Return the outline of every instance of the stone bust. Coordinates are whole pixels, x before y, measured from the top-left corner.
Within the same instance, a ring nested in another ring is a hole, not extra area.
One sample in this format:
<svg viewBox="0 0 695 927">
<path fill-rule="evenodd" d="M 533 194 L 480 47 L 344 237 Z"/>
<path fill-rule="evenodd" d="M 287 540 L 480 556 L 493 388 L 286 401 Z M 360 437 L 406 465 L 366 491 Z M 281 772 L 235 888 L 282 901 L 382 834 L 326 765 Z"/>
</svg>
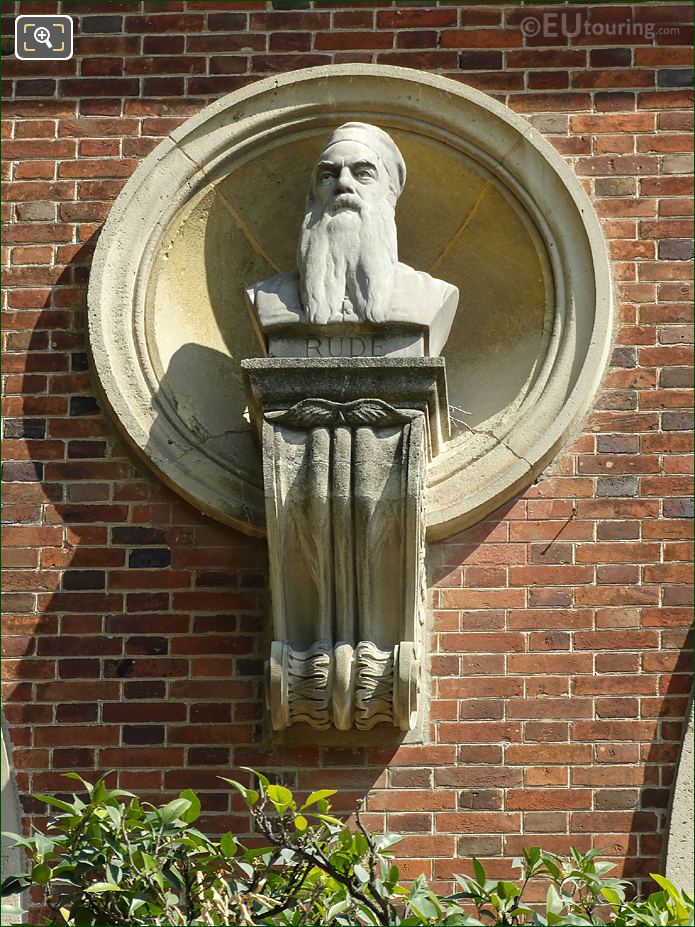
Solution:
<svg viewBox="0 0 695 927">
<path fill-rule="evenodd" d="M 340 126 L 328 138 L 312 174 L 298 246 L 296 272 L 278 274 L 250 287 L 247 292 L 260 339 L 267 346 L 273 335 L 298 325 L 306 332 L 319 326 L 365 329 L 419 327 L 425 334 L 416 353 L 437 356 L 447 337 L 458 303 L 458 288 L 398 261 L 395 207 L 406 181 L 406 166 L 398 147 L 387 133 L 374 125 L 351 121 Z"/>
</svg>

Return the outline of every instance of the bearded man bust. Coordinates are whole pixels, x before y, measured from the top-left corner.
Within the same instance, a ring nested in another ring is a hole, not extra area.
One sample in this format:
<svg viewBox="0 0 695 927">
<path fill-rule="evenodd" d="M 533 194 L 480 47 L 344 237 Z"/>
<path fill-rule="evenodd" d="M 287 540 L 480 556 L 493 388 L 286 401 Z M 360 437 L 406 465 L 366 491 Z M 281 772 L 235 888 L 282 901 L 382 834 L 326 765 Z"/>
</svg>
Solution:
<svg viewBox="0 0 695 927">
<path fill-rule="evenodd" d="M 405 184 L 406 168 L 402 155 L 389 135 L 376 126 L 352 121 L 337 128 L 328 139 L 313 172 L 297 249 L 297 272 L 277 274 L 247 289 L 258 336 L 267 354 L 276 355 L 312 356 L 410 355 L 438 356 L 447 338 L 458 303 L 458 288 L 398 261 L 395 206 Z M 375 341 L 363 336 L 387 330 L 393 337 Z M 322 339 L 310 337 L 320 327 Z"/>
</svg>

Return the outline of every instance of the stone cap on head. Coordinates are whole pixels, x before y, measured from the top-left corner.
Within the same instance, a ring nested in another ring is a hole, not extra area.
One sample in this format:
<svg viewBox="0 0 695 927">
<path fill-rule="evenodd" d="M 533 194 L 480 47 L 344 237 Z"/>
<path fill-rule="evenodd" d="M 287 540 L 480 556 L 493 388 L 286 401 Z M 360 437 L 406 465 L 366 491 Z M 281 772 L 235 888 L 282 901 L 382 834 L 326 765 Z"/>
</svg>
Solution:
<svg viewBox="0 0 695 927">
<path fill-rule="evenodd" d="M 348 122 L 336 128 L 327 141 L 323 149 L 322 154 L 335 144 L 346 141 L 353 141 L 369 148 L 376 154 L 383 164 L 390 178 L 394 193 L 397 199 L 404 187 L 406 179 L 406 165 L 401 153 L 392 138 L 384 131 L 376 126 L 360 122 Z"/>
</svg>

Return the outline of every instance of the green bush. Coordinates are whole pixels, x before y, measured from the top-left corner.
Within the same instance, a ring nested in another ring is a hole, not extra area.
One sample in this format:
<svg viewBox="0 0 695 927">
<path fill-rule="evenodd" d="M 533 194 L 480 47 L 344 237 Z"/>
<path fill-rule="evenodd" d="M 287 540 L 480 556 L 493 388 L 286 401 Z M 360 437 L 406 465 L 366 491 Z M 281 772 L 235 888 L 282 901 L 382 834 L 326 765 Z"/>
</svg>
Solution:
<svg viewBox="0 0 695 927">
<path fill-rule="evenodd" d="M 103 778 L 93 786 L 74 773 L 67 776 L 80 781 L 88 794 L 68 801 L 41 795 L 35 797 L 56 809 L 45 834 L 37 832 L 29 838 L 10 835 L 28 853 L 30 871 L 4 879 L 1 890 L 3 898 L 36 885 L 44 889 L 49 924 L 101 927 L 120 925 L 519 925 L 693 925 L 693 900 L 659 875 L 652 876 L 662 889 L 643 900 L 626 901 L 627 882 L 607 876 L 612 864 L 598 860 L 597 850 L 584 855 L 574 850 L 568 860 L 532 847 L 515 864 L 522 870 L 518 882 L 487 880 L 483 865 L 473 857 L 473 878 L 456 877 L 460 891 L 444 898 L 432 892 L 423 876 L 404 887 L 391 852 L 399 837 L 372 834 L 360 824 L 352 830 L 330 814 L 330 790 L 315 791 L 301 805 L 290 790 L 249 769 L 258 785 L 252 789 L 235 780 L 225 779 L 241 795 L 266 846 L 259 849 L 244 848 L 230 832 L 213 841 L 193 826 L 200 813 L 200 800 L 191 790 L 157 808 L 120 789 L 108 789 Z M 547 884 L 546 904 L 535 911 L 522 899 L 529 883 L 541 879 Z M 5 915 L 18 912 L 4 907 Z"/>
</svg>

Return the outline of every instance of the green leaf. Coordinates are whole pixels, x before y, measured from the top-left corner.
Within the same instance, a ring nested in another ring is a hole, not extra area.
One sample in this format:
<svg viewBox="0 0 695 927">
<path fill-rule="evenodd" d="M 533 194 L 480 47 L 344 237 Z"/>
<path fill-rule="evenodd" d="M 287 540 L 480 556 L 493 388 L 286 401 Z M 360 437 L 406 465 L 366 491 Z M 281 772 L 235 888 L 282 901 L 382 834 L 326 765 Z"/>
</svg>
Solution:
<svg viewBox="0 0 695 927">
<path fill-rule="evenodd" d="M 114 789 L 109 792 L 109 798 L 126 797 L 135 799 L 136 796 L 131 792 L 126 790 L 120 789 Z"/>
<path fill-rule="evenodd" d="M 134 915 L 137 910 L 147 903 L 146 897 L 140 895 L 136 895 L 131 898 L 129 906 L 129 915 Z"/>
<path fill-rule="evenodd" d="M 108 806 L 104 809 L 112 822 L 117 829 L 120 825 L 122 820 L 124 809 L 122 805 L 116 806 L 118 807 Z M 108 839 L 105 834 L 105 839 Z"/>
<path fill-rule="evenodd" d="M 328 789 L 314 791 L 312 792 L 301 807 L 301 811 L 315 803 L 336 794 L 336 790 Z"/>
<path fill-rule="evenodd" d="M 326 914 L 326 921 L 331 922 L 334 918 L 337 915 L 350 906 L 350 898 L 344 898 L 333 904 L 328 910 Z"/>
<path fill-rule="evenodd" d="M 386 852 L 393 846 L 403 840 L 403 836 L 396 834 L 377 834 L 373 836 L 373 841 L 376 848 L 382 853 Z"/>
<path fill-rule="evenodd" d="M 603 885 L 601 892 L 604 897 L 611 905 L 616 906 L 620 905 L 620 898 L 616 891 L 609 887 Z"/>
<path fill-rule="evenodd" d="M 555 886 L 551 884 L 548 888 L 546 896 L 546 909 L 548 913 L 559 915 L 563 908 L 563 903 Z"/>
<path fill-rule="evenodd" d="M 190 805 L 189 809 L 180 815 L 181 818 L 185 823 L 190 824 L 197 820 L 200 815 L 201 809 L 201 803 L 195 792 L 189 788 L 180 793 L 180 798 L 188 801 Z"/>
<path fill-rule="evenodd" d="M 298 831 L 302 832 L 306 830 L 308 826 L 308 822 L 306 818 L 301 814 L 297 814 L 294 819 L 294 823 L 295 827 Z"/>
<path fill-rule="evenodd" d="M 157 809 L 157 813 L 163 825 L 167 825 L 177 819 L 191 808 L 191 803 L 188 799 L 178 798 Z"/>
<path fill-rule="evenodd" d="M 282 813 L 293 804 L 293 793 L 285 787 L 277 784 L 272 784 L 267 787 L 266 792 L 268 797 L 278 812 Z"/>
<path fill-rule="evenodd" d="M 466 915 L 462 912 L 453 912 L 447 916 L 443 923 L 447 927 L 471 927 L 471 925 L 481 925 L 482 922 L 470 916 Z"/>
<path fill-rule="evenodd" d="M 410 898 L 410 905 L 415 913 L 424 920 L 430 920 L 438 917 L 441 912 L 433 899 L 424 895 L 419 895 L 416 899 Z"/>
<path fill-rule="evenodd" d="M 132 855 L 133 864 L 138 871 L 148 873 L 154 871 L 157 867 L 157 862 L 152 856 L 140 850 L 136 850 Z"/>
<path fill-rule="evenodd" d="M 43 803 L 56 807 L 71 814 L 75 814 L 75 810 L 73 806 L 64 801 L 58 799 L 52 796 L 48 796 L 40 793 L 35 793 L 32 797 Z"/>
<path fill-rule="evenodd" d="M 342 822 L 338 819 L 332 816 L 327 815 L 318 813 L 312 813 L 307 815 L 309 817 L 316 818 L 330 824 L 340 826 L 342 825 Z"/>
<path fill-rule="evenodd" d="M 31 877 L 27 874 L 11 875 L 4 878 L 0 887 L 0 896 L 3 897 L 19 893 L 31 885 Z"/>
<path fill-rule="evenodd" d="M 91 797 L 93 789 L 93 786 L 82 777 L 78 774 L 74 772 L 62 773 L 64 778 L 67 778 L 78 781 L 83 785 Z"/>
<path fill-rule="evenodd" d="M 107 864 L 105 867 L 106 880 L 111 884 L 119 885 L 122 878 L 122 868 L 112 864 Z"/>
<path fill-rule="evenodd" d="M 124 890 L 120 887 L 108 882 L 96 882 L 84 889 L 85 893 L 95 894 L 99 894 L 107 892 L 120 892 Z"/>
<path fill-rule="evenodd" d="M 261 795 L 265 796 L 267 789 L 270 784 L 269 779 L 264 775 L 260 773 L 254 769 L 249 767 L 241 766 L 239 768 L 250 773 L 258 779 L 260 787 L 260 791 Z"/>
<path fill-rule="evenodd" d="M 534 865 L 540 861 L 542 853 L 541 848 L 537 846 L 533 846 L 524 850 L 524 856 L 529 865 Z"/>
<path fill-rule="evenodd" d="M 20 907 L 13 905 L 2 903 L 0 906 L 0 913 L 3 917 L 12 918 L 21 918 L 28 912 Z"/>
<path fill-rule="evenodd" d="M 483 866 L 475 856 L 471 856 L 471 860 L 476 882 L 478 885 L 483 886 L 486 880 L 485 871 Z"/>
<path fill-rule="evenodd" d="M 680 894 L 671 881 L 665 877 L 655 873 L 650 873 L 650 877 L 663 889 L 665 890 L 672 899 L 680 900 Z"/>
<path fill-rule="evenodd" d="M 103 776 L 95 784 L 91 797 L 92 803 L 101 803 L 110 795 L 105 785 L 104 778 Z"/>
<path fill-rule="evenodd" d="M 220 850 L 225 857 L 229 858 L 234 857 L 238 850 L 238 845 L 236 840 L 230 832 L 226 832 L 220 839 Z"/>
<path fill-rule="evenodd" d="M 500 895 L 507 900 L 517 897 L 520 893 L 520 889 L 515 883 L 507 881 L 499 881 L 497 884 L 497 890 Z"/>
<path fill-rule="evenodd" d="M 20 835 L 18 835 L 12 832 L 1 831 L 0 834 L 12 840 L 16 846 L 20 846 L 32 851 L 35 846 L 35 841 L 31 838 L 26 838 Z"/>
<path fill-rule="evenodd" d="M 52 854 L 55 844 L 53 840 L 40 832 L 36 832 L 34 838 L 37 853 L 42 857 L 46 857 L 50 854 Z"/>
<path fill-rule="evenodd" d="M 240 783 L 235 780 L 220 776 L 219 779 L 226 782 L 238 791 L 245 800 L 249 807 L 253 807 L 258 801 L 260 797 L 258 791 L 252 789 L 248 789 Z"/>
</svg>

